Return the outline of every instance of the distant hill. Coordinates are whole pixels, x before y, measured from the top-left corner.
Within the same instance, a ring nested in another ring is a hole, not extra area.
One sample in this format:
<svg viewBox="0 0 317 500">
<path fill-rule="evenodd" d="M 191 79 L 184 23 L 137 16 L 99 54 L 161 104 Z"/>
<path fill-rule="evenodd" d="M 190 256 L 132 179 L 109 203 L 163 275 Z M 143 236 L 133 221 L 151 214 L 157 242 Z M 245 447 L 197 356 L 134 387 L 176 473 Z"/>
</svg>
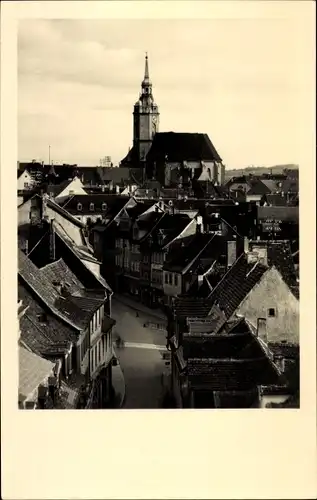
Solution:
<svg viewBox="0 0 317 500">
<path fill-rule="evenodd" d="M 227 180 L 235 176 L 235 177 L 239 176 L 252 174 L 256 175 L 269 174 L 272 172 L 274 174 L 278 174 L 283 173 L 283 170 L 288 169 L 299 169 L 298 165 L 294 164 L 286 164 L 282 165 L 277 165 L 270 167 L 248 167 L 241 169 L 237 169 L 227 170 L 226 168 L 225 175 L 225 179 Z"/>
</svg>

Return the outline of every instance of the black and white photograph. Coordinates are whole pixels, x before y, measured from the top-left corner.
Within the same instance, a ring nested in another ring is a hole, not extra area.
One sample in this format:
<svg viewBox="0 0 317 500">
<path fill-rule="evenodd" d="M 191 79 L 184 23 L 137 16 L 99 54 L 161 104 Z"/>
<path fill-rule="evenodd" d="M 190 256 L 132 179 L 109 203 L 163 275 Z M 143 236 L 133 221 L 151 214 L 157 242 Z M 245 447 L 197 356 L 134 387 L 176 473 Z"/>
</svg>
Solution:
<svg viewBox="0 0 317 500">
<path fill-rule="evenodd" d="M 19 409 L 55 410 L 278 409 L 300 408 L 300 364 L 299 173 L 304 166 L 299 163 L 300 110 L 296 69 L 300 66 L 296 26 L 287 19 L 260 20 L 247 19 L 75 19 L 23 19 L 18 23 L 18 157 L 17 161 L 18 313 Z"/>
</svg>

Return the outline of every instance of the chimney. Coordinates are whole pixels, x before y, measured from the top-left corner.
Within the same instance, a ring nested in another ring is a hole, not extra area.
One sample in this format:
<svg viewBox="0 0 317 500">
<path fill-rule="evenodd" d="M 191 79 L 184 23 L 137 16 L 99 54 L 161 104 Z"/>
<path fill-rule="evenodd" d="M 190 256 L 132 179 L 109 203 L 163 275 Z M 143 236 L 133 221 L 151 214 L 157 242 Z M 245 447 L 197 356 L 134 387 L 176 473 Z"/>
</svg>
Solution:
<svg viewBox="0 0 317 500">
<path fill-rule="evenodd" d="M 244 237 L 244 252 L 247 253 L 249 252 L 249 241 L 248 237 Z"/>
<path fill-rule="evenodd" d="M 237 244 L 236 240 L 232 240 L 234 241 L 227 241 L 227 266 L 228 268 L 232 266 L 236 260 L 237 256 Z"/>
<path fill-rule="evenodd" d="M 203 221 L 202 216 L 198 215 L 196 221 L 197 219 L 196 232 L 199 233 L 204 233 Z"/>
<path fill-rule="evenodd" d="M 55 232 L 53 224 L 54 220 L 55 219 L 51 219 L 50 224 L 50 246 L 50 261 L 53 262 L 56 260 L 55 241 Z"/>
<path fill-rule="evenodd" d="M 257 318 L 257 337 L 264 341 L 266 344 L 267 342 L 267 328 L 266 319 L 264 318 Z"/>
<path fill-rule="evenodd" d="M 255 263 L 259 262 L 259 256 L 257 252 L 255 251 L 249 251 L 247 254 L 247 263 L 250 264 L 257 264 Z"/>
</svg>

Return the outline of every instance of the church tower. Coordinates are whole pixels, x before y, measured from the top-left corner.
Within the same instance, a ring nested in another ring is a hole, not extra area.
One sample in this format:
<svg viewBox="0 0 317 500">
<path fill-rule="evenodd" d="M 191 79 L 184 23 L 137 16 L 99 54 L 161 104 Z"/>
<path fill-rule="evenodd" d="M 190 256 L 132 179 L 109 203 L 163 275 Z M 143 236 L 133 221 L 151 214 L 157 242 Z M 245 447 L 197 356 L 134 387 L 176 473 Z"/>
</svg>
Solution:
<svg viewBox="0 0 317 500">
<path fill-rule="evenodd" d="M 144 166 L 146 156 L 151 146 L 155 133 L 159 131 L 159 113 L 158 108 L 154 100 L 152 92 L 152 84 L 149 77 L 149 70 L 148 57 L 146 52 L 145 61 L 145 67 L 144 78 L 141 84 L 141 90 L 138 101 L 134 104 L 133 119 L 133 147 L 136 159 L 140 167 Z"/>
</svg>

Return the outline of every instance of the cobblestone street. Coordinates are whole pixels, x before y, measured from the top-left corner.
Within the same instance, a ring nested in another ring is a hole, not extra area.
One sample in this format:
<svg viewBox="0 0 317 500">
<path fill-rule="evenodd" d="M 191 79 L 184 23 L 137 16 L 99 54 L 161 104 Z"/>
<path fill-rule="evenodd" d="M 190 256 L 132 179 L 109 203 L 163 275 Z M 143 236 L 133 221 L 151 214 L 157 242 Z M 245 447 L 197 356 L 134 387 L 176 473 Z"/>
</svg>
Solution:
<svg viewBox="0 0 317 500">
<path fill-rule="evenodd" d="M 115 327 L 115 335 L 118 334 L 125 341 L 125 347 L 120 349 L 115 349 L 124 377 L 126 386 L 125 399 L 123 406 L 126 409 L 142 409 L 161 408 L 163 393 L 161 378 L 163 372 L 169 372 L 169 366 L 166 366 L 163 358 L 163 354 L 166 344 L 165 331 L 146 327 L 143 325 L 149 322 L 160 321 L 147 314 L 147 310 L 137 311 L 129 307 L 114 298 L 112 302 L 112 314 L 117 323 Z M 135 303 L 135 308 L 139 305 Z"/>
</svg>

